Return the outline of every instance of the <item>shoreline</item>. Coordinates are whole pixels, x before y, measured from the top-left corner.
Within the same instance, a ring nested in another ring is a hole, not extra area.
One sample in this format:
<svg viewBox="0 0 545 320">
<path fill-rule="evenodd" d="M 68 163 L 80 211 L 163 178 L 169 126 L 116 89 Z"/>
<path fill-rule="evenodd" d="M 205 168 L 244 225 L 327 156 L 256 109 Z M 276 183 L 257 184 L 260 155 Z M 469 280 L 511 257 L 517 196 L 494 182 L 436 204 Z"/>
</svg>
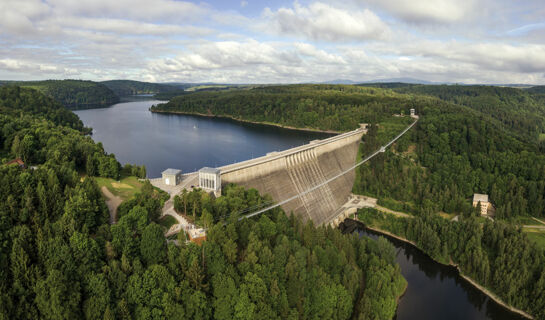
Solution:
<svg viewBox="0 0 545 320">
<path fill-rule="evenodd" d="M 510 305 L 503 301 L 502 299 L 485 287 L 481 285 L 476 281 L 470 277 L 464 274 L 458 265 L 452 263 L 446 264 L 438 261 L 434 259 L 428 255 L 433 261 L 442 265 L 447 266 L 455 267 L 459 275 L 477 289 L 494 301 L 503 307 L 526 318 L 530 319 L 534 319 L 534 317 L 524 311 Z M 422 252 L 427 255 L 427 254 L 418 247 L 415 242 L 409 240 L 381 229 L 364 225 L 364 227 L 375 232 L 391 237 L 403 242 L 411 245 Z M 361 223 L 360 221 L 356 220 L 357 221 Z"/>
<path fill-rule="evenodd" d="M 194 112 L 176 111 L 154 110 L 149 109 L 152 113 L 177 114 L 196 116 L 211 118 L 217 118 L 228 119 L 239 122 L 270 126 L 286 129 L 310 132 L 314 132 L 330 134 L 339 134 L 343 133 L 342 131 L 326 130 L 315 129 L 309 128 L 301 128 L 290 126 L 282 125 L 274 123 L 254 121 L 236 118 L 232 116 L 224 115 L 218 115 L 198 113 Z"/>
</svg>

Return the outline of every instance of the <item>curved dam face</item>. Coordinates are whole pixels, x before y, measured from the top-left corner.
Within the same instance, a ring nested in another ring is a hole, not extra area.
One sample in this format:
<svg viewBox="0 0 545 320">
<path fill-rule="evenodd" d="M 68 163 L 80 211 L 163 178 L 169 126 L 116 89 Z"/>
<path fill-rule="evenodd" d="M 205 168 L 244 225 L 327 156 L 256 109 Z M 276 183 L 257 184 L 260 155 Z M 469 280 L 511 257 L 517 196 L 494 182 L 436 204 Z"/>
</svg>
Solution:
<svg viewBox="0 0 545 320">
<path fill-rule="evenodd" d="M 248 188 L 255 188 L 261 193 L 270 194 L 275 201 L 280 202 L 310 189 L 324 182 L 328 179 L 348 169 L 355 164 L 357 154 L 362 135 L 367 131 L 362 128 L 323 140 L 314 141 L 309 144 L 280 152 L 274 152 L 262 157 L 222 167 L 221 172 L 222 184 L 235 183 Z M 329 223 L 339 214 L 342 206 L 347 200 L 353 186 L 355 175 L 354 169 L 348 173 L 302 196 L 287 203 L 282 206 L 287 213 L 293 212 L 304 220 L 312 220 L 316 226 Z"/>
</svg>

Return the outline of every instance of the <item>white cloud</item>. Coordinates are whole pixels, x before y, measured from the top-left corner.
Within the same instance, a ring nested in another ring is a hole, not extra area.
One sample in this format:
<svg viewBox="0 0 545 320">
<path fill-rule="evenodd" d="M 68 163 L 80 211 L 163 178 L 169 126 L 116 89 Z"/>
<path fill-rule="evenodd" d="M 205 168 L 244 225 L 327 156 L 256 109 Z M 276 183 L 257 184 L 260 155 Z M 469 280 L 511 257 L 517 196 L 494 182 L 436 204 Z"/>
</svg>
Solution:
<svg viewBox="0 0 545 320">
<path fill-rule="evenodd" d="M 306 7 L 295 2 L 293 8 L 281 8 L 275 11 L 268 8 L 264 9 L 263 18 L 267 19 L 266 29 L 271 29 L 282 35 L 292 35 L 301 36 L 312 40 L 331 41 L 333 42 L 344 41 L 382 39 L 387 38 L 389 31 L 388 26 L 374 13 L 367 9 L 350 12 L 346 10 L 336 8 L 324 3 L 315 2 Z"/>
<path fill-rule="evenodd" d="M 538 73 L 545 69 L 545 45 L 528 44 L 518 45 L 491 42 L 479 43 L 452 41 L 447 42 L 435 41 L 421 41 L 418 43 L 404 43 L 394 50 L 398 55 L 423 57 L 436 60 L 467 63 L 484 70 L 491 70 L 507 72 L 528 73 Z M 382 45 L 378 50 L 383 53 L 392 52 L 391 48 Z"/>
<path fill-rule="evenodd" d="M 341 78 L 359 81 L 383 78 L 408 77 L 434 81 L 496 83 L 545 83 L 545 39 L 541 28 L 544 9 L 532 1 L 520 0 L 525 3 L 514 5 L 505 0 L 495 1 L 491 11 L 499 12 L 496 16 L 481 12 L 483 2 L 443 0 L 434 1 L 364 0 L 306 2 L 273 9 L 262 9 L 261 16 L 243 15 L 237 2 L 232 10 L 220 11 L 207 4 L 168 0 L 0 0 L 0 79 L 81 78 L 96 80 L 123 78 L 157 81 L 207 81 L 248 83 L 321 81 Z M 480 30 L 473 30 L 477 23 Z"/>
<path fill-rule="evenodd" d="M 15 59 L 0 59 L 0 70 L 3 69 L 9 71 L 24 72 L 32 74 L 39 75 L 43 73 L 52 74 L 63 75 L 65 74 L 70 75 L 74 75 L 78 73 L 76 69 L 70 68 L 63 68 L 55 65 L 38 63 L 30 61 L 26 61 Z"/>
<path fill-rule="evenodd" d="M 318 64 L 345 64 L 346 62 L 342 56 L 329 53 L 325 52 L 327 51 L 317 49 L 316 47 L 310 44 L 306 43 L 297 43 L 294 45 L 299 54 L 308 57 L 312 58 Z"/>
<path fill-rule="evenodd" d="M 58 11 L 72 15 L 90 16 L 95 17 L 126 18 L 149 22 L 171 22 L 186 23 L 201 17 L 209 10 L 207 7 L 189 2 L 170 0 L 79 0 L 75 1 L 71 0 L 47 0 L 47 3 Z"/>
<path fill-rule="evenodd" d="M 409 1 L 403 0 L 360 0 L 362 3 L 369 4 L 379 7 L 407 22 L 416 23 L 452 23 L 464 20 L 474 15 L 477 4 L 475 0 L 413 0 Z"/>
</svg>

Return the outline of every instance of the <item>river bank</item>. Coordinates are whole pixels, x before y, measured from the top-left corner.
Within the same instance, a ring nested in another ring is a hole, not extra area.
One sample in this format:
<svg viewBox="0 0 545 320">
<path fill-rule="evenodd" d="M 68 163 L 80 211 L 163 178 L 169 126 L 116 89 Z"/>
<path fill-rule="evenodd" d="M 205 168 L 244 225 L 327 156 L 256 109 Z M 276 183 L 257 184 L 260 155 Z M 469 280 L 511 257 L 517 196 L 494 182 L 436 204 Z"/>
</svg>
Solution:
<svg viewBox="0 0 545 320">
<path fill-rule="evenodd" d="M 351 219 L 347 219 L 358 223 L 362 228 L 370 230 L 378 234 L 386 236 L 384 237 L 395 239 L 401 242 L 406 243 L 410 245 L 428 257 L 433 261 L 441 265 L 455 268 L 459 276 L 472 286 L 481 292 L 499 305 L 510 311 L 528 319 L 534 319 L 533 316 L 523 311 L 508 304 L 495 294 L 483 286 L 478 283 L 470 277 L 464 274 L 460 268 L 455 264 L 451 262 L 448 264 L 443 263 L 434 259 L 428 255 L 419 248 L 418 247 L 415 242 L 409 240 L 385 230 L 379 228 L 367 226 L 359 221 Z"/>
<path fill-rule="evenodd" d="M 328 130 L 324 130 L 309 128 L 302 128 L 282 125 L 270 122 L 264 122 L 254 121 L 236 118 L 232 116 L 207 114 L 193 112 L 175 111 L 155 110 L 149 109 L 152 113 L 175 114 L 187 115 L 203 117 L 212 118 L 217 118 L 228 119 L 239 122 L 261 125 L 277 127 L 285 129 L 296 130 L 301 131 L 312 132 L 316 132 L 330 134 L 339 134 L 344 133 L 340 131 Z"/>
</svg>

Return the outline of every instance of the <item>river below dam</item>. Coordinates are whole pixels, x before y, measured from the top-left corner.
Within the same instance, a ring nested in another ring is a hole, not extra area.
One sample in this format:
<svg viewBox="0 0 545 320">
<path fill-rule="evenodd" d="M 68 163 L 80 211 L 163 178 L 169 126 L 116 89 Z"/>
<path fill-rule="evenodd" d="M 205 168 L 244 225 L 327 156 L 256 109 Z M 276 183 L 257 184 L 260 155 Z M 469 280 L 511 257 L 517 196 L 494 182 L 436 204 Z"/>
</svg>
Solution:
<svg viewBox="0 0 545 320">
<path fill-rule="evenodd" d="M 400 299 L 394 320 L 457 320 L 461 319 L 482 320 L 486 319 L 497 320 L 522 320 L 526 318 L 508 310 L 491 299 L 460 276 L 455 268 L 437 263 L 421 251 L 408 243 L 386 236 L 396 249 L 396 261 L 400 266 L 402 274 L 408 283 L 407 291 Z M 376 240 L 381 234 L 365 228 L 358 228 L 355 232 Z"/>
<path fill-rule="evenodd" d="M 291 130 L 276 127 L 237 122 L 233 120 L 184 115 L 173 115 L 152 113 L 148 110 L 150 106 L 162 101 L 144 101 L 140 100 L 120 103 L 107 108 L 81 110 L 75 111 L 86 126 L 93 128 L 93 139 L 97 142 L 101 142 L 107 152 L 114 153 L 121 163 L 130 163 L 146 166 L 148 177 L 158 177 L 165 168 L 178 168 L 185 172 L 193 171 L 205 166 L 216 167 L 257 157 L 272 151 L 279 151 L 331 136 L 325 133 Z M 406 243 L 393 239 L 389 239 L 397 249 L 396 261 L 400 265 L 402 274 L 408 280 L 408 289 L 400 300 L 395 319 L 399 320 L 456 319 L 486 319 L 503 320 L 524 318 L 507 310 L 493 301 L 460 277 L 455 269 L 437 263 L 420 251 Z M 369 230 L 358 229 L 359 235 L 377 238 L 377 234 Z"/>
</svg>

